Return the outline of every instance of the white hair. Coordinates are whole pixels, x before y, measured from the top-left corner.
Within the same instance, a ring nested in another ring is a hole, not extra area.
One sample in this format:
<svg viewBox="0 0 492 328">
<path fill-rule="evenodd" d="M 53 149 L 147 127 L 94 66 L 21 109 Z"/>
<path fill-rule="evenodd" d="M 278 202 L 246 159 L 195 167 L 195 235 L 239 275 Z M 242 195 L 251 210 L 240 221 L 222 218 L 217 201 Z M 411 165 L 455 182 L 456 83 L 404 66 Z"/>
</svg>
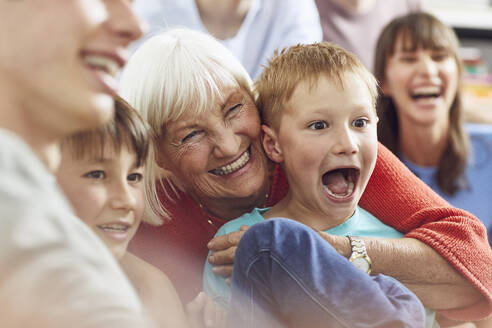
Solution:
<svg viewBox="0 0 492 328">
<path fill-rule="evenodd" d="M 177 120 L 185 113 L 198 115 L 211 109 L 217 100 L 223 100 L 222 90 L 224 86 L 237 85 L 246 91 L 254 98 L 252 83 L 251 79 L 242 65 L 226 47 L 210 35 L 187 29 L 179 28 L 164 31 L 150 38 L 141 45 L 130 59 L 122 73 L 119 88 L 121 97 L 140 112 L 144 120 L 148 122 L 155 140 L 159 140 L 165 131 L 165 127 L 168 122 Z M 154 149 L 150 149 L 149 162 L 146 167 L 147 171 L 145 182 L 146 195 L 150 204 L 150 210 L 157 215 L 169 218 L 167 211 L 162 205 L 158 198 L 156 180 L 162 180 L 158 173 L 159 169 L 156 161 L 157 141 Z M 176 188 L 169 176 L 165 176 L 170 186 Z M 168 198 L 172 199 L 165 188 L 162 187 Z"/>
</svg>

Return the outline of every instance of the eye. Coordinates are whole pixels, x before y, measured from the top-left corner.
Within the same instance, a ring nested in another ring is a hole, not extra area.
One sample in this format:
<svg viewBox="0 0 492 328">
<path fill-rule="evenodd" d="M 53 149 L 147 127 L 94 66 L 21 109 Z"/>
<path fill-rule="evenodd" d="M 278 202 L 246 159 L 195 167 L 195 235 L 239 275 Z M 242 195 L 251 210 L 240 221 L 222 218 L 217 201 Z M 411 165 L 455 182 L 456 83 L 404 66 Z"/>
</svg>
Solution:
<svg viewBox="0 0 492 328">
<path fill-rule="evenodd" d="M 444 52 L 438 52 L 440 53 L 436 53 L 432 54 L 432 59 L 437 62 L 443 61 L 444 60 L 448 58 L 448 53 Z"/>
<path fill-rule="evenodd" d="M 322 121 L 315 121 L 309 125 L 309 128 L 315 130 L 319 130 L 324 129 L 328 127 L 328 124 L 326 122 Z"/>
<path fill-rule="evenodd" d="M 243 103 L 238 103 L 229 108 L 225 114 L 226 118 L 227 117 L 234 114 L 240 110 L 243 106 Z"/>
<path fill-rule="evenodd" d="M 101 180 L 105 178 L 106 176 L 105 172 L 101 170 L 93 170 L 95 171 L 91 171 L 83 175 L 84 177 L 97 180 Z"/>
<path fill-rule="evenodd" d="M 191 140 L 195 137 L 199 135 L 202 131 L 200 130 L 194 130 L 185 136 L 181 141 L 181 143 L 185 143 L 190 141 Z"/>
<path fill-rule="evenodd" d="M 352 126 L 356 127 L 357 128 L 362 128 L 366 127 L 368 123 L 368 119 L 364 118 L 360 118 L 358 119 L 357 119 L 352 122 Z"/>
<path fill-rule="evenodd" d="M 144 176 L 140 173 L 133 173 L 129 175 L 128 174 L 127 180 L 131 182 L 138 182 L 142 181 L 143 177 Z"/>
<path fill-rule="evenodd" d="M 417 61 L 417 56 L 413 55 L 405 55 L 400 57 L 400 61 L 406 63 L 413 63 Z"/>
</svg>

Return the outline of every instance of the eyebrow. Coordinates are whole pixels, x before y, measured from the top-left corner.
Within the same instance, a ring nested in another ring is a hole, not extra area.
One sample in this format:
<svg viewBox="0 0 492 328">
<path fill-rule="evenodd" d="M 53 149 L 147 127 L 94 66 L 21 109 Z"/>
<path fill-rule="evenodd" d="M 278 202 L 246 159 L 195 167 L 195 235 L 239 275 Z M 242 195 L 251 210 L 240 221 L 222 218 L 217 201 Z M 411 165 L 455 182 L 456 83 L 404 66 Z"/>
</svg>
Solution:
<svg viewBox="0 0 492 328">
<path fill-rule="evenodd" d="M 238 94 L 240 95 L 241 100 L 243 100 L 245 99 L 245 95 L 239 90 L 235 90 L 231 92 L 224 101 L 222 105 L 221 106 L 221 110 L 223 110 L 231 99 L 234 96 Z"/>
</svg>

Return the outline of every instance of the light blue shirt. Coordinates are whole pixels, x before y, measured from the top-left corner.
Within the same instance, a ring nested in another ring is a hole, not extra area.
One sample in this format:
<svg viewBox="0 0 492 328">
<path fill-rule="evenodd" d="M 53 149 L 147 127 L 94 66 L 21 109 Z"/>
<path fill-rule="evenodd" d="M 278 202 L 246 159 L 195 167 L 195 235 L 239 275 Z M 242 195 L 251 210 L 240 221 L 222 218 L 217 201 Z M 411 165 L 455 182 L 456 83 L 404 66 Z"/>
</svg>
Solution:
<svg viewBox="0 0 492 328">
<path fill-rule="evenodd" d="M 313 0 L 253 0 L 251 6 L 236 35 L 221 42 L 238 58 L 253 79 L 257 78 L 263 69 L 262 65 L 266 65 L 268 60 L 272 55 L 275 49 L 279 49 L 299 43 L 310 43 L 322 41 L 322 33 L 318 11 Z M 149 35 L 153 35 L 158 31 L 166 28 L 185 27 L 204 32 L 208 32 L 202 21 L 195 0 L 136 0 L 133 5 L 139 16 L 143 18 L 150 26 Z"/>
<path fill-rule="evenodd" d="M 489 234 L 489 243 L 491 243 L 490 237 L 492 232 L 492 201 L 490 200 L 492 195 L 492 126 L 488 125 L 474 124 L 468 124 L 464 126 L 470 137 L 471 146 L 471 150 L 465 172 L 465 176 L 468 186 L 465 186 L 454 195 L 449 195 L 445 194 L 440 190 L 434 177 L 437 170 L 437 167 L 424 167 L 416 165 L 402 155 L 400 157 L 403 163 L 415 174 L 437 193 L 455 207 L 461 208 L 467 210 L 479 218 L 485 225 Z"/>
<path fill-rule="evenodd" d="M 370 237 L 399 238 L 403 237 L 403 234 L 391 227 L 385 224 L 368 212 L 358 206 L 353 215 L 344 222 L 339 225 L 324 231 L 328 233 L 339 236 L 344 236 L 348 235 Z M 230 298 L 230 287 L 225 281 L 225 279 L 216 275 L 212 271 L 212 266 L 207 260 L 204 269 L 203 281 L 205 293 L 214 300 L 218 304 L 227 310 Z M 262 215 L 270 209 L 261 209 L 255 208 L 252 212 L 245 214 L 240 217 L 225 224 L 219 229 L 215 236 L 224 235 L 234 231 L 238 231 L 242 225 L 252 226 L 254 224 L 264 220 Z M 438 327 L 435 317 L 435 313 L 426 309 L 427 319 L 426 318 L 427 327 Z"/>
</svg>

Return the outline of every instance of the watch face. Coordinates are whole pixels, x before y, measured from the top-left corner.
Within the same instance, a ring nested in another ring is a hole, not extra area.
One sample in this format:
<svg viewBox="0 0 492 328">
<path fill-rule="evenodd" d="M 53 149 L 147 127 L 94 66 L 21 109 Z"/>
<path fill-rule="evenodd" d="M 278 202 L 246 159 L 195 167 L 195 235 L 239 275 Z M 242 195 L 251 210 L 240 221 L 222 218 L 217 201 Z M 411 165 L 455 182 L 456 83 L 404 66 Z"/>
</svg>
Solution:
<svg viewBox="0 0 492 328">
<path fill-rule="evenodd" d="M 353 259 L 352 260 L 353 265 L 358 268 L 367 273 L 368 273 L 370 269 L 370 265 L 368 261 L 363 257 L 361 256 L 362 257 L 357 257 Z"/>
</svg>

